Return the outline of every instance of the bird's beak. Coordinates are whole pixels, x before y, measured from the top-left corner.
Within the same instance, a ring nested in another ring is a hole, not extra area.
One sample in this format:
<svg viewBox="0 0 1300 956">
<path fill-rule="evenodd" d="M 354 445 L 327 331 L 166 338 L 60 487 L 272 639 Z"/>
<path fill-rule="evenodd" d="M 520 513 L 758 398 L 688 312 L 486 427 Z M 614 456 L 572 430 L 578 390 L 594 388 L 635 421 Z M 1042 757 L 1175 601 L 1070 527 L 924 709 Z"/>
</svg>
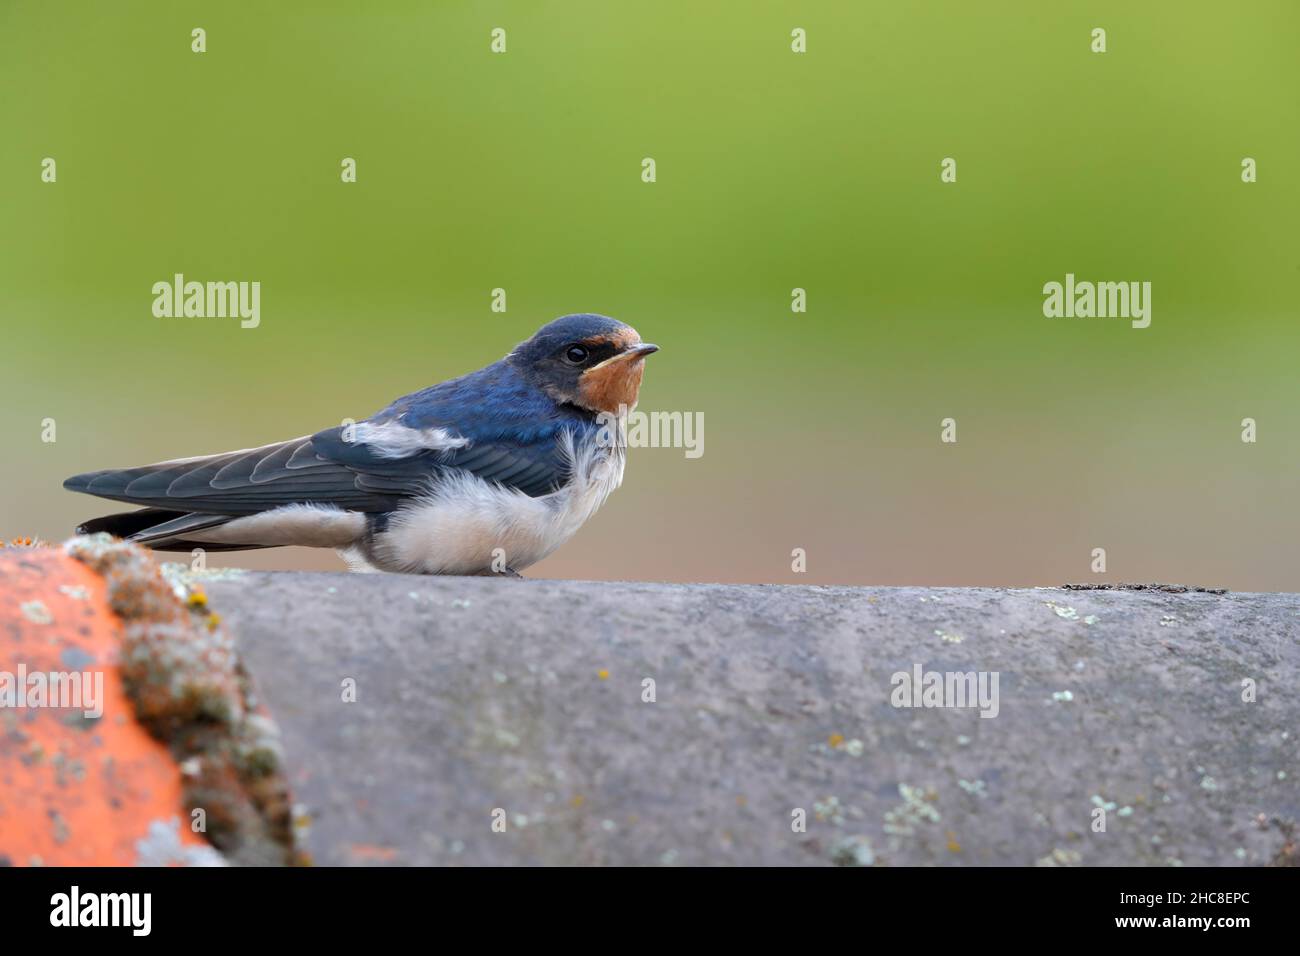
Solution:
<svg viewBox="0 0 1300 956">
<path fill-rule="evenodd" d="M 584 377 L 594 371 L 619 362 L 641 359 L 659 350 L 659 346 L 647 343 L 642 343 L 630 347 L 611 356 L 585 372 Z"/>
</svg>

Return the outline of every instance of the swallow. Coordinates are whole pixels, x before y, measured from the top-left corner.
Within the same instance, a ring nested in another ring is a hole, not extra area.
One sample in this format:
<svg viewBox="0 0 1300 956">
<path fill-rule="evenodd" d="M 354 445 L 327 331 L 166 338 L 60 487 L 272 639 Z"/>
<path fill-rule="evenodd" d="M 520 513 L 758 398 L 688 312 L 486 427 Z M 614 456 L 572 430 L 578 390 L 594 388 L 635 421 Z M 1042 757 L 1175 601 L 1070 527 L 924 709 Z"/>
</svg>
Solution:
<svg viewBox="0 0 1300 956">
<path fill-rule="evenodd" d="M 163 551 L 222 551 L 297 546 L 337 549 L 353 570 L 433 574 L 514 574 L 546 557 L 570 538 L 622 482 L 626 457 L 625 422 L 638 399 L 646 357 L 659 349 L 626 324 L 598 314 L 574 314 L 555 319 L 500 360 L 481 369 L 401 397 L 368 419 L 262 447 L 77 475 L 64 481 L 65 489 L 146 507 L 93 519 L 76 528 L 82 534 L 105 532 Z"/>
</svg>

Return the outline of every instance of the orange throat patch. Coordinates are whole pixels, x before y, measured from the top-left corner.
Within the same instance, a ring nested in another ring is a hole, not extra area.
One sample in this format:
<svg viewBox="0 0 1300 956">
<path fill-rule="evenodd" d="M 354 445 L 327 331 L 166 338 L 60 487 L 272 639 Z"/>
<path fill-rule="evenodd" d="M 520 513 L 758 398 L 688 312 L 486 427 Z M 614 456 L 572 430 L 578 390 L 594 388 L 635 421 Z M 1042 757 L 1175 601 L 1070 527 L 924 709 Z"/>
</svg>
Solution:
<svg viewBox="0 0 1300 956">
<path fill-rule="evenodd" d="M 579 393 L 582 403 L 587 407 L 597 411 L 615 414 L 622 408 L 630 411 L 636 404 L 644 372 L 645 355 L 618 355 L 583 373 L 579 381 Z"/>
</svg>

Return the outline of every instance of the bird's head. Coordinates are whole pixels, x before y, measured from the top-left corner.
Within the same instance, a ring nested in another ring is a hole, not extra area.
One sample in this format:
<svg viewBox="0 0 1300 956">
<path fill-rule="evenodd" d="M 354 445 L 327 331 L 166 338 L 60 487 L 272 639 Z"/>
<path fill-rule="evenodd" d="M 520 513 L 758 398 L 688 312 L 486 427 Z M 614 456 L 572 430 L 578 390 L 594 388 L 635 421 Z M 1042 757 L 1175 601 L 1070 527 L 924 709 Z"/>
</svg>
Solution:
<svg viewBox="0 0 1300 956">
<path fill-rule="evenodd" d="M 542 327 L 533 337 L 517 346 L 507 357 L 529 380 L 543 389 L 554 399 L 598 413 L 618 413 L 621 407 L 629 410 L 635 406 L 643 376 L 645 358 L 659 349 L 656 345 L 643 343 L 636 330 L 625 324 L 598 314 L 574 314 L 557 319 Z"/>
</svg>

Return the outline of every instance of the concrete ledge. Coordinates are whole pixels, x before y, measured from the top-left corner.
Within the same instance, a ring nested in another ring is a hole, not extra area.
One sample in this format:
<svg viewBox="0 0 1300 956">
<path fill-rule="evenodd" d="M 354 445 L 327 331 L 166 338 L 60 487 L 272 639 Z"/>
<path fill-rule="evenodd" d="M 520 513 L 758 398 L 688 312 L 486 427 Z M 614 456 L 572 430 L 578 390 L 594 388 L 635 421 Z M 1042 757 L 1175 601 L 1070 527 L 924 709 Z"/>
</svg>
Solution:
<svg viewBox="0 0 1300 956">
<path fill-rule="evenodd" d="M 320 864 L 764 864 L 1253 865 L 1295 861 L 1292 824 L 1300 814 L 1296 738 L 1300 731 L 1300 602 L 1295 595 L 1105 591 L 699 586 L 299 573 L 219 572 L 203 580 L 214 606 L 231 623 L 243 657 L 282 732 L 290 784 L 312 817 L 305 847 Z M 928 671 L 998 672 L 997 717 L 981 718 L 976 708 L 895 708 L 891 676 L 918 666 Z M 1245 679 L 1256 682 L 1256 701 L 1242 701 Z M 807 813 L 806 833 L 791 830 L 799 809 Z M 505 832 L 493 831 L 494 810 L 504 811 Z M 343 702 L 348 678 L 355 681 L 356 702 Z M 646 678 L 654 680 L 654 703 L 644 702 Z"/>
</svg>

